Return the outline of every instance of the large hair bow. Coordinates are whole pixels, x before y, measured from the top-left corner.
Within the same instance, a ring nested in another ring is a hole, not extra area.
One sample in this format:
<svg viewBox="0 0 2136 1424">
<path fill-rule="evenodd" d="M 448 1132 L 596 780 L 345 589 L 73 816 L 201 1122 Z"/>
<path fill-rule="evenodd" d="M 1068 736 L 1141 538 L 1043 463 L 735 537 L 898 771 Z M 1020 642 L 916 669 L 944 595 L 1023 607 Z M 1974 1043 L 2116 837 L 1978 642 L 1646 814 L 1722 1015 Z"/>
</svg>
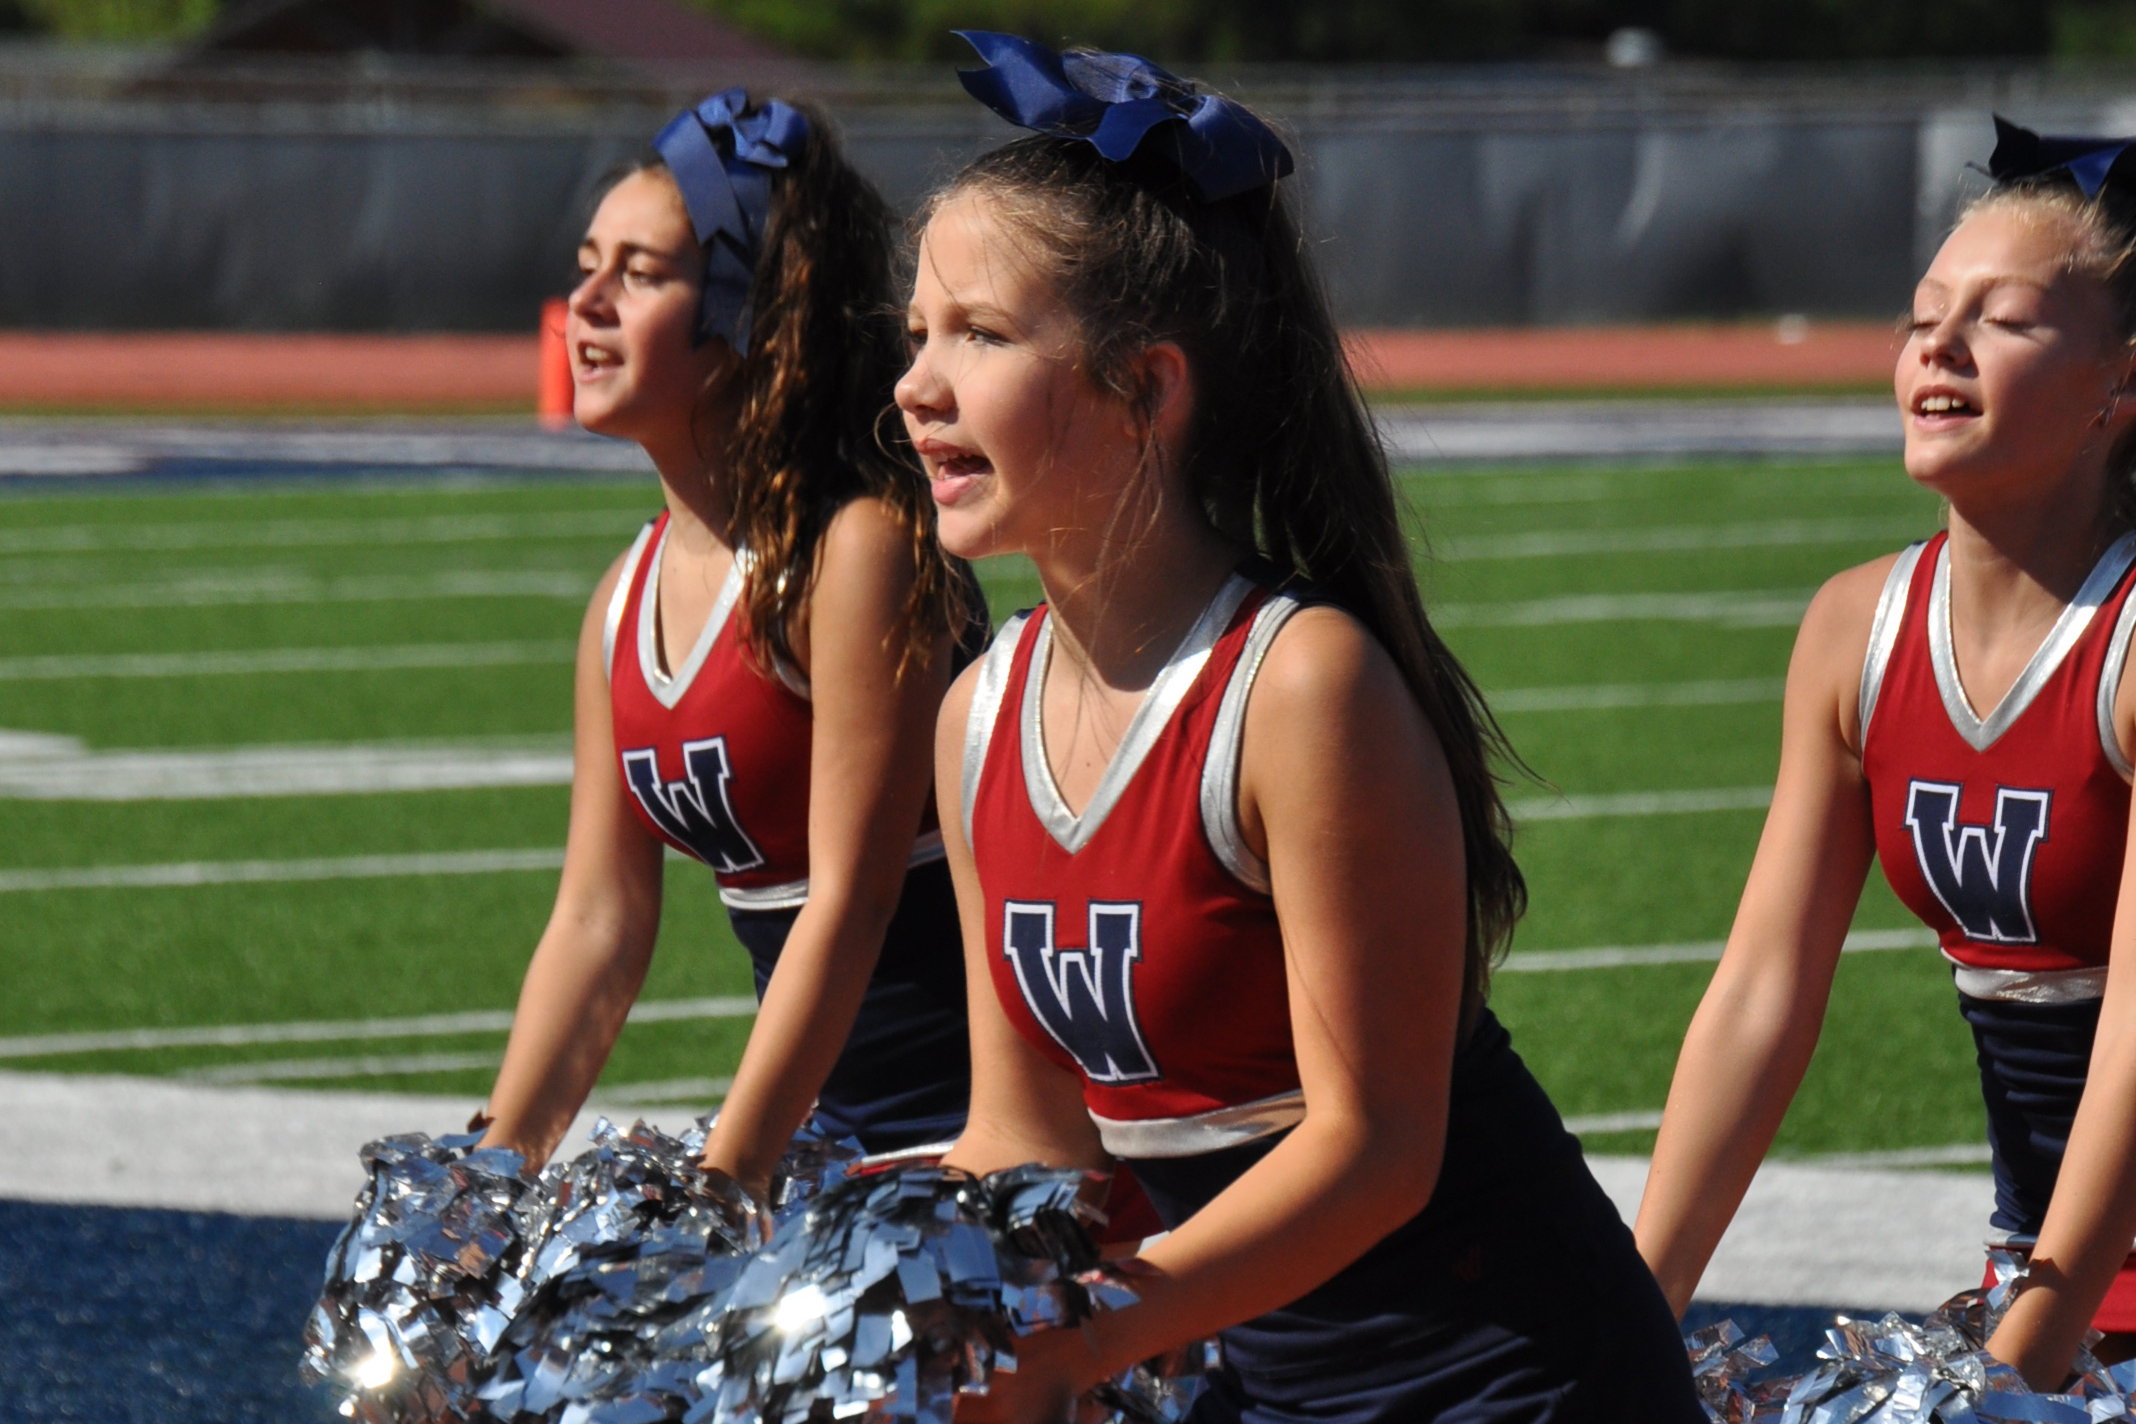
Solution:
<svg viewBox="0 0 2136 1424">
<path fill-rule="evenodd" d="M 755 114 L 745 114 L 747 91 L 737 87 L 713 95 L 670 121 L 653 142 L 677 184 L 706 260 L 699 329 L 699 342 L 717 337 L 727 340 L 739 354 L 747 354 L 751 319 L 749 293 L 769 208 L 771 170 L 785 168 L 801 151 L 808 135 L 807 121 L 797 110 L 778 100 L 767 101 Z M 723 155 L 715 136 L 723 132 L 731 136 L 730 152 Z"/>
<path fill-rule="evenodd" d="M 2119 159 L 2136 142 L 2136 138 L 2073 137 L 2043 135 L 1995 116 L 1997 144 L 1989 160 L 1988 175 L 1997 182 L 2008 182 L 2066 172 L 2087 198 L 2096 198 Z"/>
<path fill-rule="evenodd" d="M 1132 54 L 1070 52 L 1063 54 L 1024 38 L 991 32 L 957 31 L 987 63 L 987 69 L 959 71 L 959 78 L 971 95 L 1014 125 L 1050 135 L 1087 141 L 1110 162 L 1123 162 L 1149 142 L 1173 162 L 1200 198 L 1213 203 L 1267 184 L 1294 171 L 1290 150 L 1260 119 L 1230 99 L 1198 92 L 1194 85 Z"/>
</svg>

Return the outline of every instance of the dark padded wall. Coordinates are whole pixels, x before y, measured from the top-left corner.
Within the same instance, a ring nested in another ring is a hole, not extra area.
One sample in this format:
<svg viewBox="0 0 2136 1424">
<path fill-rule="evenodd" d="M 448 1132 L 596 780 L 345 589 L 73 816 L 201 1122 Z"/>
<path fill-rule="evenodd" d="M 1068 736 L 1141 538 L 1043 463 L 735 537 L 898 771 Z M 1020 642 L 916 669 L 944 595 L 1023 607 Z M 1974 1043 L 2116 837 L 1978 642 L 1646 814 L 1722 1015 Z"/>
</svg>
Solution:
<svg viewBox="0 0 2136 1424">
<path fill-rule="evenodd" d="M 659 117 L 610 114 L 576 132 L 427 131 L 408 123 L 372 131 L 285 115 L 239 127 L 190 127 L 143 104 L 82 123 L 0 124 L 0 326 L 41 328 L 528 329 L 538 300 L 563 288 L 587 196 L 600 174 L 634 151 Z M 1916 123 L 1795 118 L 1490 131 L 1349 124 L 1299 125 L 1304 197 L 1341 319 L 1359 326 L 1656 320 L 1780 312 L 1883 317 L 1906 298 L 1915 263 Z M 857 163 L 908 209 L 960 160 L 1007 133 L 978 114 L 968 123 L 923 113 L 868 116 L 847 135 Z"/>
</svg>

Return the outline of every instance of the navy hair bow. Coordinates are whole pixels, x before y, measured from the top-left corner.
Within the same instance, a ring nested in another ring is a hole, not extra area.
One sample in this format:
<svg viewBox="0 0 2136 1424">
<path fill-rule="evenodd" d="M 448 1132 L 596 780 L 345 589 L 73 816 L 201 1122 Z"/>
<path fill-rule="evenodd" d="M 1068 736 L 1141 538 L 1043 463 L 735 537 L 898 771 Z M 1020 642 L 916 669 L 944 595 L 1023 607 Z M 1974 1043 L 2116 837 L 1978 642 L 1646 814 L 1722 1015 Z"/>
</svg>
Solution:
<svg viewBox="0 0 2136 1424">
<path fill-rule="evenodd" d="M 714 95 L 669 122 L 653 143 L 674 178 L 707 259 L 700 316 L 699 341 L 722 337 L 740 354 L 747 353 L 751 318 L 748 299 L 769 207 L 771 170 L 785 168 L 801 151 L 808 133 L 807 121 L 797 110 L 778 100 L 767 101 L 755 114 L 745 114 L 746 91 L 737 87 Z M 723 156 L 714 137 L 724 130 L 731 135 L 731 154 Z"/>
<path fill-rule="evenodd" d="M 2136 142 L 2136 138 L 2048 136 L 2011 123 L 1998 115 L 1994 117 L 1998 142 L 1989 160 L 1988 175 L 1999 183 L 2066 172 L 2087 198 L 2096 198 L 2120 157 Z"/>
<path fill-rule="evenodd" d="M 1019 37 L 991 32 L 957 31 L 987 63 L 987 69 L 958 71 L 960 80 L 971 95 L 1014 125 L 1049 135 L 1088 141 L 1110 162 L 1124 162 L 1149 140 L 1158 144 L 1204 201 L 1215 202 L 1267 184 L 1294 171 L 1291 152 L 1265 124 L 1239 104 L 1217 95 L 1198 93 L 1194 85 L 1136 55 L 1060 52 Z"/>
</svg>

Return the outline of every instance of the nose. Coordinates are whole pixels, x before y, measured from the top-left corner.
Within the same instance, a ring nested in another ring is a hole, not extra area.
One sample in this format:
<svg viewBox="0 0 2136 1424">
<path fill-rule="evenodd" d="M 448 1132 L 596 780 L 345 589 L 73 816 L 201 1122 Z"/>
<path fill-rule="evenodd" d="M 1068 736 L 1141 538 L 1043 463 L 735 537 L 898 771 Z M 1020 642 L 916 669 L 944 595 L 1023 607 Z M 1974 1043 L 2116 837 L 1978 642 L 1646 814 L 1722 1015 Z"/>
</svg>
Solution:
<svg viewBox="0 0 2136 1424">
<path fill-rule="evenodd" d="M 894 400 L 899 409 L 911 420 L 924 423 L 944 420 L 953 408 L 953 396 L 939 369 L 929 356 L 929 345 L 923 341 L 916 344 L 911 364 L 894 386 Z"/>
<path fill-rule="evenodd" d="M 570 314 L 585 322 L 594 322 L 613 314 L 612 294 L 606 272 L 602 267 L 583 274 L 580 281 L 567 296 L 567 309 Z"/>
<path fill-rule="evenodd" d="M 1967 358 L 1960 313 L 1953 311 L 1935 323 L 1918 331 L 1915 340 L 1918 356 L 1923 365 L 1946 368 L 1954 368 L 1964 364 Z"/>
</svg>

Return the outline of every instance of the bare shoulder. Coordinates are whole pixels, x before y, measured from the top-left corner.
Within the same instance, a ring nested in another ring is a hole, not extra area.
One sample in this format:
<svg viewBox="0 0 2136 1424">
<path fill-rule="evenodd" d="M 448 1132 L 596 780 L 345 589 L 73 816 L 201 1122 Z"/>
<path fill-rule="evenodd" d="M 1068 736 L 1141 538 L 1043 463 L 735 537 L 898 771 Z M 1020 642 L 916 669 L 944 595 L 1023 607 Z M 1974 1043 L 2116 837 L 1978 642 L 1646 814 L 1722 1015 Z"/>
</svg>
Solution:
<svg viewBox="0 0 2136 1424">
<path fill-rule="evenodd" d="M 1811 600 L 1798 631 L 1791 674 L 1807 670 L 1829 671 L 1845 680 L 1858 676 L 1867 651 L 1876 611 L 1887 581 L 1904 551 L 1897 551 L 1835 574 L 1825 581 Z"/>
<path fill-rule="evenodd" d="M 913 562 L 913 538 L 911 528 L 885 500 L 870 494 L 850 499 L 832 514 L 821 537 L 822 557 L 827 571 L 831 563 L 848 561 L 875 566 L 895 565 L 909 570 Z"/>
<path fill-rule="evenodd" d="M 622 578 L 625 566 L 636 546 L 635 541 L 632 546 L 618 553 L 596 584 L 590 597 L 582 625 L 582 632 L 598 639 L 605 630 L 606 618 L 618 584 Z"/>
<path fill-rule="evenodd" d="M 1273 716 L 1282 719 L 1323 717 L 1332 706 L 1361 695 L 1368 698 L 1384 693 L 1399 693 L 1403 702 L 1411 702 L 1397 666 L 1377 637 L 1349 612 L 1329 604 L 1304 606 L 1288 620 L 1273 641 L 1254 682 L 1248 718 Z"/>
</svg>

